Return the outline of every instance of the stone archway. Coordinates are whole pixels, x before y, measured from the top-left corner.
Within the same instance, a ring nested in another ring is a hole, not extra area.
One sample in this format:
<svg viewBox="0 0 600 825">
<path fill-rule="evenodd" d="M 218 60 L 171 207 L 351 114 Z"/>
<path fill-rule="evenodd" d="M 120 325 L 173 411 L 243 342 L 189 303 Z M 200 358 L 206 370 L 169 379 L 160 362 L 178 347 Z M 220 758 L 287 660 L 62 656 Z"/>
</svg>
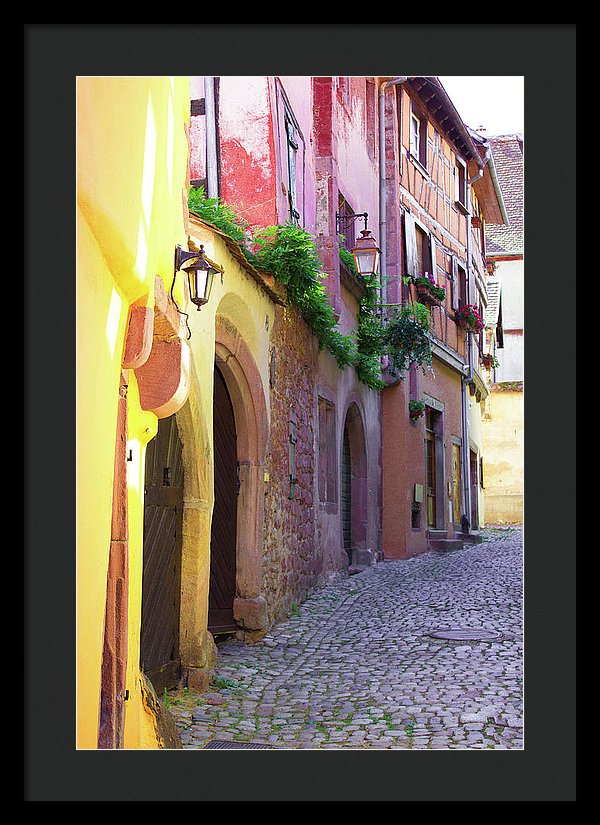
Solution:
<svg viewBox="0 0 600 825">
<path fill-rule="evenodd" d="M 262 378 L 248 346 L 238 331 L 225 317 L 217 316 L 216 328 L 215 363 L 226 384 L 234 415 L 237 441 L 237 457 L 239 468 L 239 488 L 236 531 L 236 596 L 234 600 L 234 619 L 241 630 L 260 631 L 266 627 L 266 605 L 261 592 L 262 578 L 264 487 L 264 462 L 268 430 L 268 414 Z"/>
<path fill-rule="evenodd" d="M 349 501 L 342 508 L 342 530 L 343 542 L 351 563 L 361 563 L 361 554 L 367 550 L 368 526 L 368 490 L 366 441 L 362 414 L 356 401 L 351 399 L 345 416 L 342 441 L 342 456 L 340 464 L 347 477 L 342 479 L 342 489 L 345 489 Z"/>
<path fill-rule="evenodd" d="M 185 675 L 188 686 L 202 690 L 208 686 L 212 667 L 216 660 L 216 649 L 212 637 L 207 631 L 207 615 L 212 489 L 212 467 L 206 415 L 207 399 L 205 386 L 200 383 L 192 364 L 190 387 L 187 402 L 176 415 L 181 440 L 184 473 L 183 510 L 183 526 L 181 564 L 180 638 L 179 645 L 182 671 Z"/>
</svg>

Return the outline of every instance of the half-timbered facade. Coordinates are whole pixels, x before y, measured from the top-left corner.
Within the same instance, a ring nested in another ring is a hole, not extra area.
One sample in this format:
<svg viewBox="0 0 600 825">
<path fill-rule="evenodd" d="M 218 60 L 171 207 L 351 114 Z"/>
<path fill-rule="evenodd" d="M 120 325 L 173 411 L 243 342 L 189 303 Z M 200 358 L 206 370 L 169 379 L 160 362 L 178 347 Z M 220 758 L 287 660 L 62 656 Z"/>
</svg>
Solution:
<svg viewBox="0 0 600 825">
<path fill-rule="evenodd" d="M 478 353 L 483 341 L 483 328 L 470 330 L 461 317 L 461 311 L 470 306 L 482 320 L 487 302 L 482 224 L 486 220 L 504 221 L 501 194 L 488 169 L 487 143 L 463 123 L 438 78 L 414 77 L 389 81 L 382 105 L 386 127 L 394 137 L 386 142 L 384 207 L 387 256 L 384 262 L 387 286 L 386 303 L 389 309 L 415 300 L 429 306 L 433 357 L 431 367 L 412 366 L 405 380 L 390 376 L 383 397 L 383 548 L 387 557 L 405 557 L 433 548 L 453 547 L 482 522 L 479 490 L 481 447 L 474 408 L 488 390 L 480 373 Z M 427 275 L 446 294 L 433 298 L 414 281 Z M 424 402 L 424 416 L 412 420 L 408 412 L 411 400 Z"/>
</svg>

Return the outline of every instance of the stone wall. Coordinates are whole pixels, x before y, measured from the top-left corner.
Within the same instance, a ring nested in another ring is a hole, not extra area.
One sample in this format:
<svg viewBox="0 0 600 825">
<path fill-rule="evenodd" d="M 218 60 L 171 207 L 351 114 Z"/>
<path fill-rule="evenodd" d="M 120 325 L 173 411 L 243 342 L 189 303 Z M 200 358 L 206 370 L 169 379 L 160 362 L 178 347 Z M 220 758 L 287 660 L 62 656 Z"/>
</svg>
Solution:
<svg viewBox="0 0 600 825">
<path fill-rule="evenodd" d="M 315 446 L 317 430 L 316 387 L 315 379 L 318 349 L 316 338 L 293 307 L 277 307 L 271 339 L 270 373 L 271 424 L 265 464 L 265 524 L 262 591 L 267 602 L 268 624 L 272 623 L 289 614 L 294 604 L 299 604 L 319 581 L 322 566 L 316 532 L 316 512 L 315 508 L 316 474 Z M 290 485 L 290 475 L 293 470 L 296 481 Z M 290 436 L 296 442 L 291 445 Z"/>
</svg>

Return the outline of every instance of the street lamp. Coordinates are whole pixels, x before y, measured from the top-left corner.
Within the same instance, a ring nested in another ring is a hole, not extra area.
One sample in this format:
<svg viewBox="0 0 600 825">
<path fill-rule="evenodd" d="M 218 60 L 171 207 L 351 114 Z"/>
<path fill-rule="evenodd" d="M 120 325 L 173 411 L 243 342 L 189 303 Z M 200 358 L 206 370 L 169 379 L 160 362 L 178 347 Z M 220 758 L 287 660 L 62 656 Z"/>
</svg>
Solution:
<svg viewBox="0 0 600 825">
<path fill-rule="evenodd" d="M 356 267 L 360 275 L 364 277 L 371 277 L 376 273 L 379 260 L 380 250 L 370 232 L 366 227 L 366 218 L 365 221 L 365 229 L 361 231 L 361 237 L 356 239 L 355 246 L 352 251 Z"/>
<path fill-rule="evenodd" d="M 379 260 L 380 250 L 367 227 L 368 213 L 336 213 L 336 230 L 339 234 L 341 221 L 346 225 L 349 220 L 359 218 L 364 220 L 364 228 L 361 232 L 361 237 L 357 238 L 352 252 L 356 268 L 359 274 L 363 277 L 371 277 L 376 273 Z"/>
<path fill-rule="evenodd" d="M 192 303 L 196 305 L 198 311 L 209 299 L 214 277 L 217 273 L 223 274 L 223 269 L 206 257 L 203 244 L 199 250 L 190 252 L 184 251 L 179 244 L 175 252 L 174 281 L 179 270 L 187 273 L 190 299 Z"/>
</svg>

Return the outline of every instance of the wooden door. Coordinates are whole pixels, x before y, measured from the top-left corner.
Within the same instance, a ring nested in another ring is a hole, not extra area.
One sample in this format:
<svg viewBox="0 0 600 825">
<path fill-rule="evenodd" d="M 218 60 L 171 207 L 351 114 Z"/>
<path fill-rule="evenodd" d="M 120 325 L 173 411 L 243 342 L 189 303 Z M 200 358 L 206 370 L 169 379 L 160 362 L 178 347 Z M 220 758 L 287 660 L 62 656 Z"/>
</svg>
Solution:
<svg viewBox="0 0 600 825">
<path fill-rule="evenodd" d="M 478 488 L 479 484 L 478 480 L 477 463 L 477 455 L 472 451 L 470 451 L 470 474 L 471 496 L 471 529 L 475 530 L 479 530 L 478 509 Z"/>
<path fill-rule="evenodd" d="M 351 492 L 352 473 L 351 462 L 350 441 L 347 425 L 344 429 L 341 472 L 342 476 L 341 491 L 342 525 L 342 530 L 343 546 L 349 557 L 350 563 L 352 560 L 352 511 Z"/>
<path fill-rule="evenodd" d="M 146 451 L 145 480 L 141 642 L 141 666 L 159 693 L 176 686 L 180 673 L 179 636 L 183 504 L 183 473 L 182 448 L 175 416 L 159 420 L 157 436 L 149 443 Z"/>
<path fill-rule="evenodd" d="M 453 473 L 453 523 L 457 526 L 461 526 L 462 510 L 461 505 L 462 485 L 461 462 L 461 446 L 457 444 L 452 444 Z"/>
<path fill-rule="evenodd" d="M 214 503 L 212 522 L 208 630 L 214 634 L 229 632 L 238 628 L 233 616 L 233 604 L 236 593 L 237 500 L 239 486 L 238 479 L 237 442 L 234 413 L 229 394 L 221 372 L 215 366 L 214 385 Z"/>
<path fill-rule="evenodd" d="M 437 506 L 436 483 L 436 476 L 435 437 L 433 432 L 426 431 L 426 502 L 427 526 L 431 528 L 435 528 L 437 524 Z"/>
</svg>

